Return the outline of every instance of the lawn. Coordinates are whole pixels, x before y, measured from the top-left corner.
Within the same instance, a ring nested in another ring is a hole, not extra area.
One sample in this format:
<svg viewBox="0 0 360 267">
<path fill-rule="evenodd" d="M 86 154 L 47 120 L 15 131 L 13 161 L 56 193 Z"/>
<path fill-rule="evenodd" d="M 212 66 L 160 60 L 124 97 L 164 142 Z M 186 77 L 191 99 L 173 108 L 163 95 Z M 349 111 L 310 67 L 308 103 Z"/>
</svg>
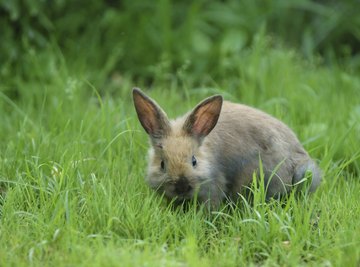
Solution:
<svg viewBox="0 0 360 267">
<path fill-rule="evenodd" d="M 26 81 L 16 77 L 3 81 L 0 96 L 1 119 L 0 234 L 0 266 L 196 266 L 287 265 L 357 266 L 360 262 L 359 148 L 360 92 L 360 78 L 344 67 L 326 67 L 303 59 L 294 51 L 269 47 L 265 41 L 247 50 L 237 58 L 229 59 L 229 74 L 215 80 L 205 77 L 203 84 L 192 83 L 191 74 L 184 67 L 174 74 L 158 73 L 149 89 L 145 83 L 137 83 L 127 76 L 115 75 L 103 86 L 113 89 L 109 92 L 93 85 L 88 79 L 95 73 L 94 69 L 84 67 L 82 72 L 72 70 L 55 49 L 27 54 L 26 59 L 31 77 Z M 146 163 L 147 137 L 137 120 L 131 98 L 132 86 L 140 86 L 161 104 L 171 117 L 182 114 L 204 97 L 216 93 L 222 94 L 226 99 L 251 105 L 266 111 L 286 122 L 296 133 L 313 158 L 317 159 L 324 173 L 322 185 L 314 195 L 289 196 L 288 200 L 264 202 L 261 190 L 256 190 L 253 204 L 240 199 L 237 205 L 224 204 L 219 211 L 209 213 L 200 206 L 192 203 L 188 209 L 174 208 L 158 195 L 150 190 L 144 182 Z M 10 95 L 11 89 L 15 87 L 21 95 Z"/>
<path fill-rule="evenodd" d="M 239 44 L 239 33 L 225 34 L 215 48 L 221 51 L 215 56 L 207 45 L 206 36 L 198 34 L 196 41 L 198 54 L 192 54 L 184 48 L 184 54 L 177 54 L 188 40 L 187 35 L 201 11 L 196 0 L 188 24 L 175 33 L 163 26 L 168 49 L 152 64 L 157 38 L 149 40 L 149 53 L 142 45 L 135 42 L 117 49 L 110 49 L 110 42 L 99 47 L 99 36 L 95 35 L 88 43 L 81 39 L 76 50 L 76 40 L 68 40 L 61 45 L 53 38 L 41 49 L 35 49 L 23 39 L 20 61 L 0 65 L 0 137 L 0 266 L 360 266 L 360 76 L 354 60 L 329 62 L 316 52 L 305 58 L 304 53 L 260 29 L 249 44 Z M 254 194 L 251 204 L 241 197 L 237 203 L 224 203 L 219 210 L 210 212 L 199 204 L 191 203 L 186 207 L 175 207 L 145 185 L 148 139 L 137 118 L 132 102 L 132 90 L 135 86 L 141 88 L 161 105 L 171 118 L 188 111 L 203 98 L 219 93 L 227 100 L 247 104 L 265 111 L 282 120 L 293 129 L 308 152 L 319 164 L 323 172 L 323 182 L 314 194 L 290 194 L 287 199 L 265 201 L 262 188 L 253 188 Z M 153 21 L 166 23 L 167 6 L 159 4 Z M 109 11 L 102 24 L 96 24 L 99 30 L 116 16 Z M 155 25 L 139 19 L 138 26 L 146 26 L 145 33 Z M 59 20 L 65 28 L 76 20 Z M 235 18 L 223 16 L 224 22 Z M 117 34 L 117 27 L 108 30 Z M 143 61 L 146 65 L 137 67 Z"/>
</svg>

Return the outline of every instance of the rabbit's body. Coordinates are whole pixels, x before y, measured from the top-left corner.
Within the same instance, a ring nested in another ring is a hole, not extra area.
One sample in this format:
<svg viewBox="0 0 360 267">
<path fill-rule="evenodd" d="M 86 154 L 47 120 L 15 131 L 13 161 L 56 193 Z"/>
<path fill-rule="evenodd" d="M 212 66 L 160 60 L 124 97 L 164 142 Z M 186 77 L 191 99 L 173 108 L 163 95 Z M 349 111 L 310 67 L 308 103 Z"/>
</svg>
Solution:
<svg viewBox="0 0 360 267">
<path fill-rule="evenodd" d="M 293 132 L 284 124 L 266 113 L 244 105 L 227 102 L 216 96 L 207 99 L 198 105 L 192 112 L 169 122 L 165 114 L 155 102 L 149 102 L 157 109 L 152 122 L 157 120 L 161 121 L 158 127 L 148 127 L 149 123 L 142 121 L 141 112 L 137 106 L 139 118 L 151 138 L 153 146 L 150 148 L 147 181 L 152 188 L 162 191 L 170 198 L 187 199 L 193 197 L 196 191 L 199 200 L 203 202 L 210 201 L 212 206 L 217 207 L 225 197 L 235 198 L 251 184 L 254 172 L 259 173 L 259 162 L 261 161 L 264 173 L 266 186 L 268 185 L 267 196 L 287 193 L 295 183 L 300 181 L 308 170 L 312 172 L 312 182 L 309 190 L 314 191 L 321 181 L 320 171 L 304 149 Z M 148 107 L 146 114 L 151 113 Z M 147 101 L 151 100 L 142 95 Z"/>
</svg>

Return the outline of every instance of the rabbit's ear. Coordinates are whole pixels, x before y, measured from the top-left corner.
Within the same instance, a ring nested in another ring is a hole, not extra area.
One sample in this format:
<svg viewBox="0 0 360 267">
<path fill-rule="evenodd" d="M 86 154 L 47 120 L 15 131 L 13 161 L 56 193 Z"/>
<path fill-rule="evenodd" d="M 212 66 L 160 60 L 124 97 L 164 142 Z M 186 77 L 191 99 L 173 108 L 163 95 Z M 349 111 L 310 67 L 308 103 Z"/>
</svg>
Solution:
<svg viewBox="0 0 360 267">
<path fill-rule="evenodd" d="M 144 94 L 141 90 L 137 88 L 133 88 L 133 99 L 135 108 L 140 122 L 143 127 L 153 140 L 153 141 L 158 140 L 162 138 L 169 133 L 170 129 L 169 121 L 165 113 L 156 102 Z"/>
<path fill-rule="evenodd" d="M 207 98 L 198 104 L 187 118 L 182 129 L 190 135 L 201 140 L 210 133 L 215 126 L 217 122 L 220 115 L 223 99 L 221 95 L 217 95 Z"/>
</svg>

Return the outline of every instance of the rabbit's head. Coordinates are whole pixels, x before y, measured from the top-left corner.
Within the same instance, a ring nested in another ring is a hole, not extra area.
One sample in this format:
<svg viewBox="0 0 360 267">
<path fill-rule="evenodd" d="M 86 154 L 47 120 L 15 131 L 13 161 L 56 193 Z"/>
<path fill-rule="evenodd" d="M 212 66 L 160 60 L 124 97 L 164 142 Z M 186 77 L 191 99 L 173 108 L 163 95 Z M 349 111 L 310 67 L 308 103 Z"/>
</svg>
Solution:
<svg viewBox="0 0 360 267">
<path fill-rule="evenodd" d="M 213 165 L 211 152 L 207 151 L 206 147 L 202 146 L 204 139 L 210 133 L 217 123 L 220 113 L 222 105 L 222 97 L 218 95 L 207 98 L 200 103 L 189 113 L 183 117 L 170 121 L 165 113 L 158 104 L 138 89 L 134 87 L 133 92 L 133 98 L 136 111 L 140 122 L 150 138 L 152 146 L 149 151 L 149 160 L 147 180 L 150 186 L 154 189 L 160 192 L 164 192 L 167 197 L 182 200 L 192 198 L 196 192 L 199 192 L 201 185 L 209 181 L 212 171 Z"/>
</svg>

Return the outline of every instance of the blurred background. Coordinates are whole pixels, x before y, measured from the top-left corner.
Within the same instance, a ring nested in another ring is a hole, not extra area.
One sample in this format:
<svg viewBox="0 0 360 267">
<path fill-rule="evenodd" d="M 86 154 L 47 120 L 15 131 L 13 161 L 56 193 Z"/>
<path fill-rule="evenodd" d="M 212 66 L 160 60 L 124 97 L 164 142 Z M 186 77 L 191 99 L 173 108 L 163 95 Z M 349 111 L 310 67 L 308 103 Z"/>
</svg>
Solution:
<svg viewBox="0 0 360 267">
<path fill-rule="evenodd" d="M 59 65 L 63 64 L 72 75 L 82 75 L 86 72 L 86 79 L 96 87 L 104 88 L 109 81 L 119 81 L 124 77 L 128 77 L 135 83 L 151 86 L 157 78 L 168 79 L 167 74 L 180 73 L 185 70 L 190 73 L 193 84 L 200 83 L 209 78 L 216 80 L 220 77 L 239 75 L 236 65 L 251 49 L 258 38 L 266 38 L 267 45 L 271 47 L 283 47 L 296 50 L 300 56 L 318 64 L 331 66 L 340 64 L 353 71 L 359 71 L 360 67 L 360 2 L 356 0 L 333 1 L 329 0 L 299 0 L 255 1 L 251 0 L 237 1 L 220 1 L 190 0 L 178 1 L 164 0 L 154 1 L 132 0 L 115 1 L 85 0 L 72 1 L 60 0 L 51 1 L 41 0 L 0 0 L 0 27 L 1 31 L 0 54 L 0 78 L 7 94 L 14 97 L 19 94 L 14 77 L 24 82 L 35 79 L 45 80 L 55 75 Z M 39 66 L 38 74 L 34 65 L 34 58 Z M 54 59 L 49 58 L 49 54 L 57 54 Z M 107 86 L 107 90 L 115 90 L 111 86 Z"/>
</svg>

